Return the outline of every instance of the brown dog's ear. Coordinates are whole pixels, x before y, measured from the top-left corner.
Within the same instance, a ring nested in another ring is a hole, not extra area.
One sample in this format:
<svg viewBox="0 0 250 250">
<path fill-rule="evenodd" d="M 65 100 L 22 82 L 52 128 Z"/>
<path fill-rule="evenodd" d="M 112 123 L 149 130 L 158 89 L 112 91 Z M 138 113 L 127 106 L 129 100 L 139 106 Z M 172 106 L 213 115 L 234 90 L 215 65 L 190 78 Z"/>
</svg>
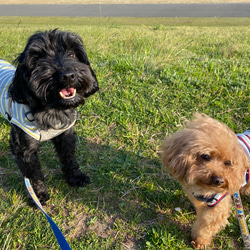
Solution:
<svg viewBox="0 0 250 250">
<path fill-rule="evenodd" d="M 189 147 L 189 139 L 191 139 L 187 130 L 186 130 L 175 133 L 166 139 L 165 139 L 161 147 L 161 159 L 164 164 L 167 168 L 171 176 L 175 179 L 181 182 L 186 182 L 185 179 L 186 174 L 187 174 L 191 164 L 192 156 L 187 152 L 186 152 Z"/>
</svg>

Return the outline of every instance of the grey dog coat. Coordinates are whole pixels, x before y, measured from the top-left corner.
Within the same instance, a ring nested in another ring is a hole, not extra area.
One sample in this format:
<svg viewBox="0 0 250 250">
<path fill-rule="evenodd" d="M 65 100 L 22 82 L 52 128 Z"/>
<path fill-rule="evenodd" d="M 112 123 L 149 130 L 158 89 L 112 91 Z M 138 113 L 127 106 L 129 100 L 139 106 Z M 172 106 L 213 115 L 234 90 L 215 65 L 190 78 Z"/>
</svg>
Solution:
<svg viewBox="0 0 250 250">
<path fill-rule="evenodd" d="M 36 124 L 32 113 L 27 105 L 21 104 L 13 101 L 9 94 L 8 89 L 12 82 L 16 69 L 13 65 L 5 61 L 0 59 L 0 113 L 11 123 L 17 126 L 33 138 L 40 141 L 45 141 L 53 138 L 61 134 L 74 125 L 77 119 L 77 113 L 75 110 L 75 115 L 73 120 L 70 125 L 66 126 L 62 124 L 58 124 L 58 126 L 54 129 L 44 130 L 40 130 Z"/>
</svg>

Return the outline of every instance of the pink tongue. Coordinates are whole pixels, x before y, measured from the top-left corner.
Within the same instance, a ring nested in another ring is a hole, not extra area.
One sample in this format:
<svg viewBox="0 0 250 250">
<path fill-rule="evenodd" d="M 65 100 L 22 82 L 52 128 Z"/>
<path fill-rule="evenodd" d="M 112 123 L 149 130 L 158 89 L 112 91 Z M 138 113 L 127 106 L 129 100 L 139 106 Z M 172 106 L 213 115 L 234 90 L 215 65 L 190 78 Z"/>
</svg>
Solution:
<svg viewBox="0 0 250 250">
<path fill-rule="evenodd" d="M 64 96 L 68 96 L 73 95 L 74 91 L 74 88 L 72 87 L 69 88 L 63 89 L 62 88 L 61 92 Z"/>
</svg>

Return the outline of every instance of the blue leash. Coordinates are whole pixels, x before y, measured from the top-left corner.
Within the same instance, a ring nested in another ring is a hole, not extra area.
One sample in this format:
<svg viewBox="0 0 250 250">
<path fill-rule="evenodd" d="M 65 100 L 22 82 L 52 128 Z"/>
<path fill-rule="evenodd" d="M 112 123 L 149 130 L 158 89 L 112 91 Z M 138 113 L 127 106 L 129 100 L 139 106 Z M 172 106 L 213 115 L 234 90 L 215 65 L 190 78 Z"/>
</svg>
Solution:
<svg viewBox="0 0 250 250">
<path fill-rule="evenodd" d="M 71 249 L 68 243 L 60 230 L 53 220 L 49 217 L 43 208 L 43 207 L 37 197 L 32 187 L 28 178 L 24 177 L 24 179 L 25 185 L 31 197 L 37 206 L 43 213 L 46 217 L 52 229 L 60 246 L 62 250 L 71 250 Z"/>
</svg>

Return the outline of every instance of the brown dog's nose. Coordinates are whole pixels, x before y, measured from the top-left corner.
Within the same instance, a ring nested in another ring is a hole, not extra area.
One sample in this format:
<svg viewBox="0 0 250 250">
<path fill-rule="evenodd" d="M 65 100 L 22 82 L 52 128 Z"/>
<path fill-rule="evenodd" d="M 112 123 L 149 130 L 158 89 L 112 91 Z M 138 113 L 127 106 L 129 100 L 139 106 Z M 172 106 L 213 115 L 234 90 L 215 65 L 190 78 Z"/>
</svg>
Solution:
<svg viewBox="0 0 250 250">
<path fill-rule="evenodd" d="M 222 177 L 221 177 L 216 176 L 212 177 L 212 183 L 217 186 L 222 186 L 220 185 L 224 184 L 225 181 L 224 180 Z"/>
</svg>

